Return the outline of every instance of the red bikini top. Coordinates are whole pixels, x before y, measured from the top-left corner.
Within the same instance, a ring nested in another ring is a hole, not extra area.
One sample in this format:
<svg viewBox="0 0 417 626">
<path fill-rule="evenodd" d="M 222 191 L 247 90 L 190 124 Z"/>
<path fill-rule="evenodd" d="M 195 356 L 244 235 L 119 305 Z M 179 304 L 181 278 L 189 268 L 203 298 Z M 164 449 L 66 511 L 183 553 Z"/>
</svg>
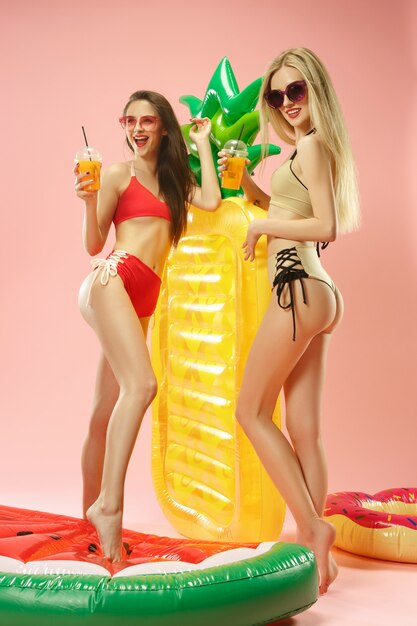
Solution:
<svg viewBox="0 0 417 626">
<path fill-rule="evenodd" d="M 113 218 L 113 223 L 116 226 L 122 222 L 137 217 L 151 216 L 160 217 L 171 222 L 171 215 L 170 210 L 167 204 L 159 199 L 154 194 L 138 181 L 135 175 L 132 163 L 132 174 L 130 182 L 127 188 L 121 195 L 115 212 Z"/>
</svg>

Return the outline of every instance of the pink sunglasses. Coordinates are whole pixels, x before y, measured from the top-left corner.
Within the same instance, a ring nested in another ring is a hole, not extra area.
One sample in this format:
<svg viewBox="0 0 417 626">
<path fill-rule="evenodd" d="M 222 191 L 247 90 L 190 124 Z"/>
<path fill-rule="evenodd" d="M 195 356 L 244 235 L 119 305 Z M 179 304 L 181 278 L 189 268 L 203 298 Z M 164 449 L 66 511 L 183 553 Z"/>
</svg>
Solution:
<svg viewBox="0 0 417 626">
<path fill-rule="evenodd" d="M 136 127 L 137 123 L 139 123 L 139 127 L 145 130 L 152 130 L 156 127 L 157 123 L 160 118 L 156 116 L 150 115 L 146 115 L 138 118 L 134 116 L 123 116 L 118 119 L 123 129 L 132 130 Z"/>
<path fill-rule="evenodd" d="M 304 80 L 296 81 L 289 84 L 284 91 L 278 90 L 270 90 L 264 93 L 264 97 L 267 103 L 271 108 L 276 109 L 282 107 L 284 102 L 284 97 L 287 96 L 290 101 L 294 103 L 299 102 L 306 96 L 307 90 L 306 84 Z"/>
</svg>

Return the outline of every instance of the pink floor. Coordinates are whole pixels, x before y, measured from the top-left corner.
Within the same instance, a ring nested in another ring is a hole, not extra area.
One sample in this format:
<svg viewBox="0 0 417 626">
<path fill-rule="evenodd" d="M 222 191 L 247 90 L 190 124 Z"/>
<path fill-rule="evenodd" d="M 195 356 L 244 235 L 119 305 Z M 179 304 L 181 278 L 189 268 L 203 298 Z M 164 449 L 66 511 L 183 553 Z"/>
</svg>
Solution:
<svg viewBox="0 0 417 626">
<path fill-rule="evenodd" d="M 279 622 L 279 626 L 417 626 L 417 565 L 380 561 L 354 555 L 334 548 L 334 555 L 339 567 L 339 576 L 326 595 L 318 600 L 316 604 L 306 612 L 290 619 Z M 285 541 L 295 541 L 295 532 L 285 531 L 280 538 Z"/>
<path fill-rule="evenodd" d="M 292 618 L 276 622 L 276 626 L 417 626 L 417 565 L 380 561 L 357 556 L 334 548 L 334 555 L 339 567 L 339 576 L 326 595 L 320 598 L 317 603 L 306 612 Z M 126 527 L 145 532 L 180 537 L 172 527 L 125 523 Z M 293 522 L 289 518 L 279 540 L 291 542 L 295 541 L 295 532 Z"/>
</svg>

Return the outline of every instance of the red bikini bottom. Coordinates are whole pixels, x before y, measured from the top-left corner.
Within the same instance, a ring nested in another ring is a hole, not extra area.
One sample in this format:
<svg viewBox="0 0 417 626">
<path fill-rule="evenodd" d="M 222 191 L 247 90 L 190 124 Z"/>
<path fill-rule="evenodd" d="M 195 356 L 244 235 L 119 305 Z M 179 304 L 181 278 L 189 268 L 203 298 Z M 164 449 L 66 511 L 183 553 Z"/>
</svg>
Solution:
<svg viewBox="0 0 417 626">
<path fill-rule="evenodd" d="M 111 277 L 119 275 L 130 298 L 133 306 L 139 318 L 151 316 L 155 310 L 161 286 L 161 279 L 154 271 L 137 257 L 122 250 L 115 250 L 105 259 L 94 259 L 92 262 L 96 275 L 91 285 L 89 290 L 99 274 L 101 285 L 106 285 Z"/>
</svg>

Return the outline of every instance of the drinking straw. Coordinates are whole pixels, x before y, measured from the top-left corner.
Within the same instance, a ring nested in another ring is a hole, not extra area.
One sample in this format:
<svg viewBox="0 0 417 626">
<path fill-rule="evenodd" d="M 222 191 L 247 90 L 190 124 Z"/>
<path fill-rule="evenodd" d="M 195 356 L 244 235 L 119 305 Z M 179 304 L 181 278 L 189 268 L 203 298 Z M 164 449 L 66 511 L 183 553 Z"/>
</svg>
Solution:
<svg viewBox="0 0 417 626">
<path fill-rule="evenodd" d="M 85 131 L 84 126 L 82 126 L 82 130 L 84 137 L 87 149 L 88 147 L 89 149 L 89 147 L 86 134 Z M 89 154 L 89 158 L 91 162 L 92 161 L 91 154 Z"/>
<path fill-rule="evenodd" d="M 231 148 L 232 152 L 236 151 L 238 148 L 238 144 L 241 138 L 244 128 L 244 124 L 243 124 L 240 130 L 240 132 L 237 140 L 236 141 L 236 145 Z"/>
<path fill-rule="evenodd" d="M 240 140 L 244 129 L 244 125 L 242 125 L 237 141 L 238 143 Z"/>
</svg>

